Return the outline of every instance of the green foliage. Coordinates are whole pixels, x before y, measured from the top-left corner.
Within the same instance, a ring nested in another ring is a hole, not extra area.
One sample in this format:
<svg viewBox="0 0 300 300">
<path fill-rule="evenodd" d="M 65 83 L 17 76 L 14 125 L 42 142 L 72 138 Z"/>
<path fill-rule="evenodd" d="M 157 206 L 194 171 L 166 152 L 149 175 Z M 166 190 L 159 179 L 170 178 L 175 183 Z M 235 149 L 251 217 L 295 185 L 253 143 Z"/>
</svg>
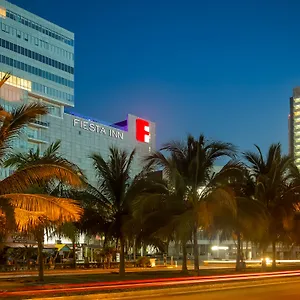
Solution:
<svg viewBox="0 0 300 300">
<path fill-rule="evenodd" d="M 154 220 L 161 220 L 160 226 L 156 230 L 155 234 L 159 236 L 163 236 L 168 239 L 180 239 L 185 248 L 186 242 L 192 238 L 194 239 L 195 268 L 199 269 L 198 254 L 198 248 L 196 235 L 199 228 L 208 228 L 212 225 L 213 217 L 224 207 L 225 207 L 235 212 L 235 200 L 231 192 L 226 186 L 226 180 L 235 168 L 235 164 L 227 164 L 218 174 L 213 174 L 213 168 L 216 160 L 223 157 L 234 158 L 236 149 L 232 144 L 213 141 L 209 141 L 202 135 L 197 139 L 189 135 L 185 144 L 175 141 L 164 145 L 161 151 L 153 153 L 146 158 L 146 162 L 148 166 L 162 168 L 165 178 L 164 187 L 164 192 L 158 197 L 154 203 L 140 203 L 141 207 L 147 208 L 143 213 L 148 218 Z M 168 157 L 162 153 L 167 151 Z"/>
<path fill-rule="evenodd" d="M 146 267 L 150 267 L 151 265 L 150 263 L 150 259 L 149 258 L 144 256 L 145 257 L 139 257 L 136 263 L 136 266 L 145 268 Z"/>
<path fill-rule="evenodd" d="M 82 230 L 90 234 L 104 234 L 106 241 L 113 240 L 119 242 L 120 248 L 120 275 L 123 275 L 125 270 L 124 244 L 127 237 L 133 237 L 141 231 L 141 227 L 137 226 L 140 222 L 133 219 L 132 204 L 137 198 L 151 196 L 154 194 L 152 182 L 149 178 L 149 169 L 143 171 L 134 177 L 131 176 L 132 169 L 132 165 L 135 155 L 135 150 L 130 153 L 111 146 L 107 160 L 100 154 L 94 154 L 91 156 L 98 181 L 98 187 L 88 186 L 84 192 L 76 194 L 81 199 L 85 210 L 82 220 L 79 225 Z"/>
</svg>

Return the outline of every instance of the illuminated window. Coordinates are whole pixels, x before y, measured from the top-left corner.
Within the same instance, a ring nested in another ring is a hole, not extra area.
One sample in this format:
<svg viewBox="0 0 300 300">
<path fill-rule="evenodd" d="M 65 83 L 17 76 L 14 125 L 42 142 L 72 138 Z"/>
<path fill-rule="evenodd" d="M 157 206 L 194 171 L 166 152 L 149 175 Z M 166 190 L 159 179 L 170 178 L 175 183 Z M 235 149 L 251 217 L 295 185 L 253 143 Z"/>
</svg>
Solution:
<svg viewBox="0 0 300 300">
<path fill-rule="evenodd" d="M 0 7 L 0 17 L 5 18 L 6 18 L 6 9 L 2 7 Z"/>
<path fill-rule="evenodd" d="M 29 91 L 31 91 L 31 82 L 27 80 L 19 78 L 20 77 L 12 76 L 12 74 L 6 82 L 6 84 L 23 89 Z M 3 78 L 5 74 L 4 72 L 0 72 L 0 78 Z"/>
</svg>

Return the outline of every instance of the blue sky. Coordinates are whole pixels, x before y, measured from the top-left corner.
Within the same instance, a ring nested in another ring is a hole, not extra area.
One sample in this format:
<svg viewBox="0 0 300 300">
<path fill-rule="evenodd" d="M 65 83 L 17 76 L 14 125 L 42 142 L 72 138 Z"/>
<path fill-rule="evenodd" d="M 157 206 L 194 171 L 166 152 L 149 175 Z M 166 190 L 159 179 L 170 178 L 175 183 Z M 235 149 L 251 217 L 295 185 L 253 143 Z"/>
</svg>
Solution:
<svg viewBox="0 0 300 300">
<path fill-rule="evenodd" d="M 74 32 L 76 41 L 75 51 L 76 63 L 75 88 L 76 106 L 75 110 L 83 114 L 111 122 L 123 120 L 128 112 L 153 121 L 157 123 L 157 141 L 159 145 L 171 139 L 183 139 L 188 132 L 196 136 L 202 133 L 211 138 L 234 143 L 242 150 L 253 149 L 253 143 L 259 144 L 264 151 L 272 142 L 281 142 L 286 152 L 288 148 L 288 128 L 289 98 L 292 94 L 292 88 L 300 84 L 300 59 L 299 18 L 300 2 L 296 0 L 239 0 L 217 1 L 187 0 L 183 1 L 169 0 L 88 0 L 84 1 L 62 0 L 11 0 L 11 2 Z"/>
</svg>

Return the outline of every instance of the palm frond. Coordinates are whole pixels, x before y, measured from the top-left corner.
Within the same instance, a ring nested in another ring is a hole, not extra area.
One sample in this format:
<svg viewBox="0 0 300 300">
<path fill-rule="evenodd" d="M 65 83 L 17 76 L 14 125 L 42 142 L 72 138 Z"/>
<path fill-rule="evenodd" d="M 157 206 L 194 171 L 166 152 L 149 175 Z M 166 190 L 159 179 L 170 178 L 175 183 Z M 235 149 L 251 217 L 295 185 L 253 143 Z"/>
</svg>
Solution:
<svg viewBox="0 0 300 300">
<path fill-rule="evenodd" d="M 84 186 L 84 181 L 81 176 L 79 169 L 74 165 L 66 160 L 60 158 L 52 159 L 46 159 L 42 158 L 32 163 L 22 169 L 17 170 L 12 174 L 8 177 L 0 181 L 0 194 L 6 194 L 19 192 L 23 192 L 30 187 L 35 184 L 41 184 L 45 183 L 49 180 L 56 179 L 72 186 Z"/>
<path fill-rule="evenodd" d="M 256 153 L 249 151 L 247 151 L 243 153 L 243 157 L 245 158 L 247 162 L 246 163 L 254 172 L 256 174 L 263 172 L 265 172 L 265 167 L 264 162 L 265 161 L 261 160 L 261 156 Z"/>
<path fill-rule="evenodd" d="M 20 232 L 25 233 L 33 232 L 35 229 L 45 225 L 46 221 L 46 219 L 44 216 L 44 212 L 32 211 L 24 210 L 26 209 L 15 208 L 15 218 L 16 230 Z"/>
<path fill-rule="evenodd" d="M 11 75 L 8 71 L 7 74 L 6 72 L 0 81 L 0 88 L 4 85 L 6 81 L 10 78 Z"/>
<path fill-rule="evenodd" d="M 11 205 L 15 210 L 15 214 L 16 222 L 19 226 L 24 228 L 27 227 L 37 226 L 41 224 L 41 220 L 45 220 L 59 224 L 66 222 L 72 222 L 79 221 L 83 213 L 83 209 L 79 205 L 77 201 L 70 199 L 53 197 L 53 196 L 41 194 L 22 194 L 12 194 L 2 195 L 1 198 L 9 200 Z M 32 218 L 23 218 L 22 214 L 24 215 L 26 210 L 29 216 L 32 212 Z"/>
<path fill-rule="evenodd" d="M 30 153 L 19 152 L 10 154 L 8 158 L 9 159 L 6 159 L 3 165 L 5 168 L 10 167 L 18 169 L 23 168 L 34 158 L 35 160 L 35 156 L 33 152 L 31 151 L 28 152 Z"/>
<path fill-rule="evenodd" d="M 43 155 L 44 159 L 46 157 L 48 157 L 50 158 L 54 156 L 55 158 L 58 154 L 58 151 L 61 145 L 61 141 L 59 140 L 58 140 L 57 141 L 50 144 L 44 152 Z"/>
<path fill-rule="evenodd" d="M 213 141 L 204 146 L 204 151 L 208 153 L 207 154 L 208 159 L 214 161 L 219 158 L 227 157 L 233 159 L 237 158 L 236 157 L 236 153 L 237 149 L 234 145 L 230 143 L 226 143 L 218 141 Z"/>
<path fill-rule="evenodd" d="M 5 116 L 2 120 L 2 125 L 0 129 L 0 161 L 3 162 L 4 156 L 11 151 L 11 144 L 12 140 L 16 138 L 20 134 L 20 130 L 30 123 L 34 121 L 38 116 L 47 114 L 47 108 L 43 105 L 36 103 L 32 103 L 34 104 L 23 105 L 15 109 L 10 113 Z"/>
</svg>

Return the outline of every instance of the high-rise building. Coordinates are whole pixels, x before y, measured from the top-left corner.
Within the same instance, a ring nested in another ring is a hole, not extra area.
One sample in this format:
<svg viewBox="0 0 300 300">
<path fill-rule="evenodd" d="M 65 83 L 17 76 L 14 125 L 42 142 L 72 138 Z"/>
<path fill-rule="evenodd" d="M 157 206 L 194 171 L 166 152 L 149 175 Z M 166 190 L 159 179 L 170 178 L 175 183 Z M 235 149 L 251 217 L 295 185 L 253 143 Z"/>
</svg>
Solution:
<svg viewBox="0 0 300 300">
<path fill-rule="evenodd" d="M 290 103 L 289 126 L 289 152 L 294 158 L 296 164 L 300 169 L 300 87 L 297 87 L 293 89 L 293 95 L 290 99 Z"/>
<path fill-rule="evenodd" d="M 49 109 L 49 114 L 33 123 L 25 129 L 21 138 L 15 141 L 13 146 L 16 151 L 26 151 L 39 148 L 43 152 L 52 141 L 61 140 L 61 153 L 69 160 L 79 165 L 92 183 L 95 183 L 95 176 L 90 155 L 95 152 L 100 153 L 105 157 L 108 152 L 108 147 L 114 145 L 129 151 L 136 147 L 137 156 L 132 169 L 136 174 L 140 169 L 141 158 L 155 147 L 155 124 L 138 118 L 132 115 L 128 115 L 125 121 L 114 123 L 104 123 L 91 118 L 85 117 L 70 111 L 74 106 L 74 37 L 73 33 L 35 15 L 4 0 L 0 0 L 0 77 L 8 72 L 12 75 L 7 82 L 0 90 L 0 103 L 5 109 L 10 110 L 17 105 L 35 102 L 44 103 Z M 8 175 L 10 170 L 1 170 L 1 178 Z"/>
</svg>

